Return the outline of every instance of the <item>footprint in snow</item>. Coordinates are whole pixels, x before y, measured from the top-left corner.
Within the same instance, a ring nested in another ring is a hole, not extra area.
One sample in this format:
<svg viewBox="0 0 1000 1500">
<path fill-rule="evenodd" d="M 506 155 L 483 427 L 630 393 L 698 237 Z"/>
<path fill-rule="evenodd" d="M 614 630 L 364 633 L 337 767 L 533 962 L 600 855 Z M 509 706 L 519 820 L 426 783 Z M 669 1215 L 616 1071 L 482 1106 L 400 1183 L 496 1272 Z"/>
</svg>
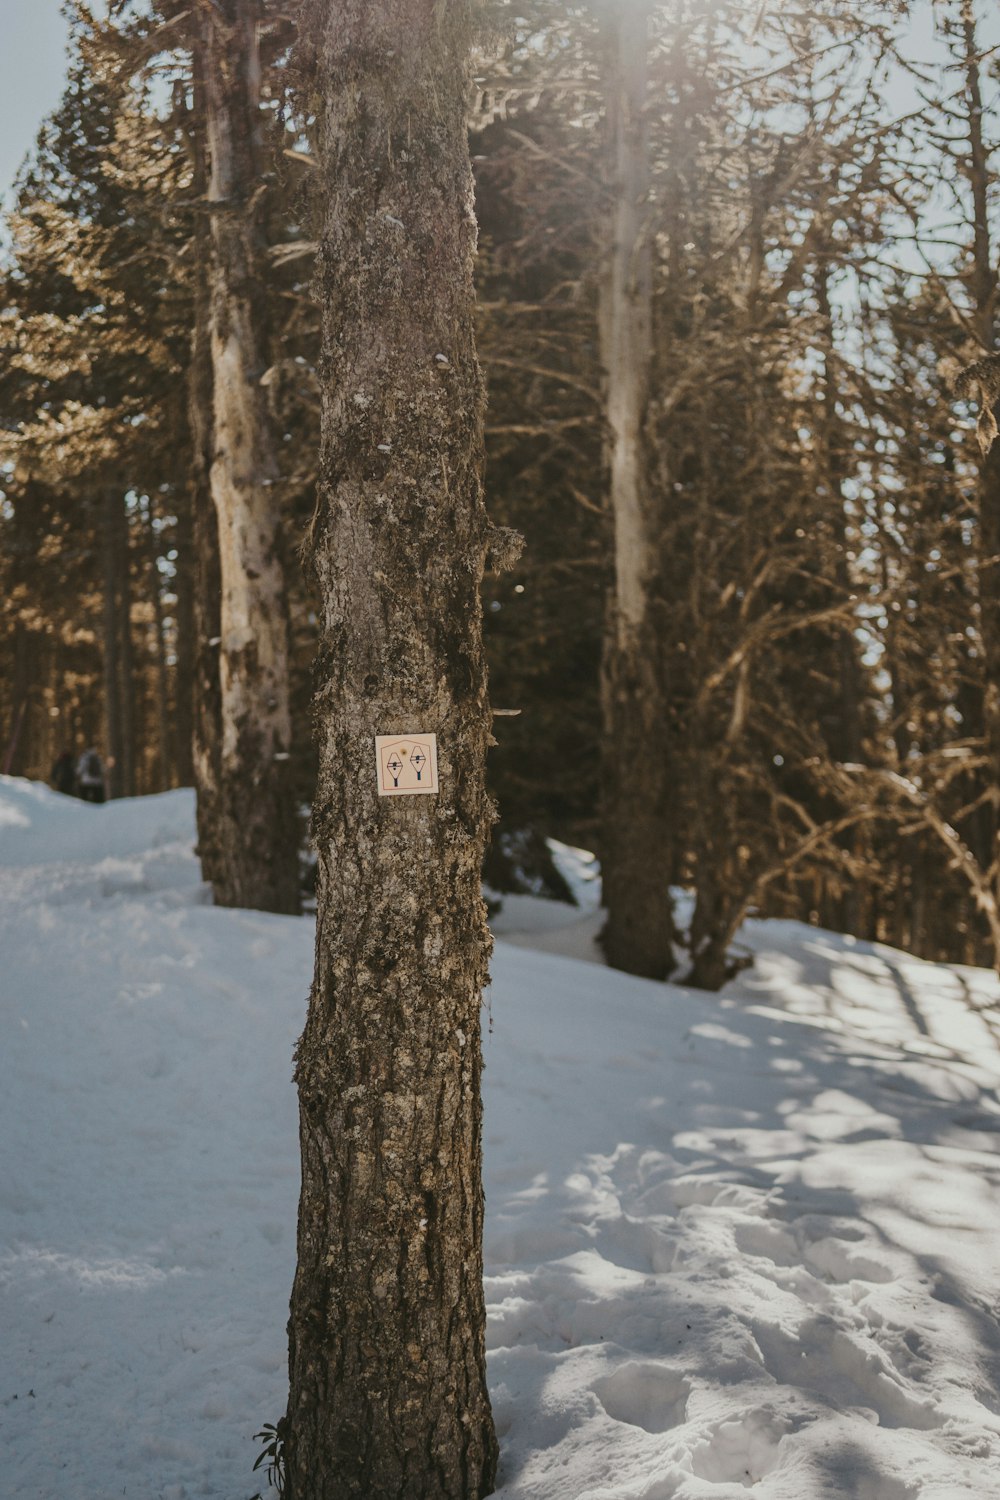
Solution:
<svg viewBox="0 0 1000 1500">
<path fill-rule="evenodd" d="M 772 1261 L 776 1266 L 785 1267 L 798 1266 L 801 1262 L 801 1256 L 793 1234 L 779 1225 L 763 1220 L 757 1220 L 737 1225 L 734 1231 L 734 1237 L 737 1248 L 744 1254 Z"/>
<path fill-rule="evenodd" d="M 715 1177 L 686 1176 L 675 1179 L 667 1184 L 675 1211 L 694 1206 L 729 1208 L 751 1213 L 764 1213 L 775 1198 L 775 1190 L 771 1188 L 759 1188 L 747 1183 L 726 1181 Z"/>
<path fill-rule="evenodd" d="M 894 1270 L 882 1260 L 868 1253 L 856 1243 L 862 1232 L 855 1230 L 830 1233 L 828 1229 L 814 1238 L 806 1224 L 793 1221 L 784 1225 L 768 1220 L 756 1220 L 737 1225 L 734 1236 L 737 1247 L 744 1254 L 769 1260 L 783 1268 L 802 1266 L 832 1285 L 845 1285 L 855 1280 L 881 1284 L 897 1279 Z"/>
<path fill-rule="evenodd" d="M 885 1351 L 872 1339 L 850 1334 L 827 1315 L 806 1318 L 793 1333 L 779 1327 L 754 1323 L 752 1330 L 769 1373 L 780 1383 L 812 1394 L 834 1409 L 845 1410 L 859 1407 L 874 1411 L 881 1427 L 930 1431 L 943 1425 L 945 1418 L 930 1401 L 906 1389 L 905 1378 Z"/>
<path fill-rule="evenodd" d="M 679 1245 L 675 1235 L 651 1222 L 623 1215 L 617 1218 L 602 1221 L 594 1246 L 605 1259 L 619 1266 L 656 1275 L 670 1273 L 678 1264 Z"/>
<path fill-rule="evenodd" d="M 894 1271 L 882 1261 L 854 1247 L 850 1247 L 837 1237 L 827 1237 L 808 1244 L 805 1251 L 805 1262 L 810 1269 L 818 1272 L 831 1284 L 846 1284 L 855 1280 L 883 1284 L 897 1279 Z"/>
<path fill-rule="evenodd" d="M 768 1409 L 761 1409 L 716 1425 L 692 1450 L 692 1469 L 697 1477 L 712 1483 L 736 1483 L 750 1489 L 776 1468 L 779 1459 L 781 1439 L 793 1430 L 793 1423 Z"/>
<path fill-rule="evenodd" d="M 852 1492 L 856 1500 L 918 1500 L 923 1492 L 922 1485 L 919 1481 L 911 1483 L 885 1474 L 851 1475 L 855 1488 Z"/>
<path fill-rule="evenodd" d="M 662 1363 L 629 1361 L 595 1383 L 593 1389 L 609 1417 L 616 1421 L 639 1427 L 650 1433 L 662 1433 L 685 1423 L 690 1386 L 680 1372 Z"/>
</svg>

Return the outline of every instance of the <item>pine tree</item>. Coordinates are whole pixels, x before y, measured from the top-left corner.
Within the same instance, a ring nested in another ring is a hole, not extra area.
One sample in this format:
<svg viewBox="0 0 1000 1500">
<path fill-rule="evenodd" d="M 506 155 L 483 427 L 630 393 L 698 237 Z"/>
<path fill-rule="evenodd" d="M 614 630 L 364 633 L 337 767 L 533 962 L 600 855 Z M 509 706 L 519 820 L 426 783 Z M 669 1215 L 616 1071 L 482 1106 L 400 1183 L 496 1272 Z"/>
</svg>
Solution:
<svg viewBox="0 0 1000 1500">
<path fill-rule="evenodd" d="M 103 739 L 112 756 L 112 786 L 116 793 L 150 789 L 175 775 L 169 733 L 171 687 L 161 672 L 184 626 L 171 610 L 168 556 L 176 539 L 177 434 L 184 420 L 176 395 L 185 292 L 170 272 L 182 232 L 168 205 L 177 158 L 159 149 L 157 121 L 143 114 L 138 98 L 99 65 L 88 15 L 82 9 L 74 27 L 74 52 L 65 99 L 41 131 L 37 151 L 21 176 L 12 227 L 13 255 L 7 282 L 8 357 L 0 393 L 6 416 L 2 445 L 8 464 L 7 503 L 23 528 L 34 506 L 40 533 L 34 570 L 21 576 L 65 644 L 101 641 L 103 675 L 74 673 L 70 692 L 60 649 L 46 655 L 53 676 L 34 690 L 53 698 L 48 717 L 78 719 L 88 741 Z M 37 755 L 24 767 L 45 774 Z"/>
<path fill-rule="evenodd" d="M 476 236 L 465 120 L 470 17 L 464 0 L 449 4 L 352 1 L 332 11 L 317 2 L 311 10 L 324 206 L 318 284 L 323 304 L 323 451 L 311 548 L 323 609 L 316 704 L 321 763 L 313 821 L 319 862 L 316 972 L 297 1064 L 303 1154 L 297 1266 L 290 1321 L 290 1394 L 285 1437 L 288 1494 L 295 1500 L 341 1497 L 473 1500 L 492 1489 L 497 1450 L 485 1381 L 481 1179 L 480 1008 L 490 946 L 478 881 L 491 812 L 483 781 L 490 728 L 478 593 L 488 549 L 510 555 L 510 538 L 491 532 L 482 501 L 483 389 L 474 347 L 472 262 Z M 437 735 L 441 787 L 435 795 L 379 796 L 374 737 L 419 733 Z"/>
</svg>

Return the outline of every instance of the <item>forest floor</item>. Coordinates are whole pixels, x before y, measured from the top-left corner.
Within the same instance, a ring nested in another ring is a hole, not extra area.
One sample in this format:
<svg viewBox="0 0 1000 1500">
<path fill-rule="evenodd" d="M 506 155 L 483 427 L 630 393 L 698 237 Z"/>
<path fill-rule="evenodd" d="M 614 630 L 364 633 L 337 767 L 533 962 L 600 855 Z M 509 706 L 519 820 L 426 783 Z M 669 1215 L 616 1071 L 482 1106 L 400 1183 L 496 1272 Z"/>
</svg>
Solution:
<svg viewBox="0 0 1000 1500">
<path fill-rule="evenodd" d="M 756 965 L 717 997 L 626 977 L 596 963 L 596 877 L 584 857 L 557 851 L 583 897 L 579 909 L 518 897 L 500 912 L 485 1049 L 486 1280 L 491 1389 L 503 1453 L 497 1491 L 502 1500 L 774 1500 L 994 1500 L 1000 1492 L 1000 1016 L 995 978 L 785 922 L 748 925 Z M 312 961 L 312 922 L 210 907 L 192 855 L 193 799 L 187 791 L 92 808 L 20 779 L 0 778 L 0 1141 L 0 1495 L 6 1500 L 243 1500 L 266 1487 L 252 1434 L 285 1406 L 285 1319 L 293 1271 L 298 1164 L 291 1049 L 303 1022 Z"/>
</svg>

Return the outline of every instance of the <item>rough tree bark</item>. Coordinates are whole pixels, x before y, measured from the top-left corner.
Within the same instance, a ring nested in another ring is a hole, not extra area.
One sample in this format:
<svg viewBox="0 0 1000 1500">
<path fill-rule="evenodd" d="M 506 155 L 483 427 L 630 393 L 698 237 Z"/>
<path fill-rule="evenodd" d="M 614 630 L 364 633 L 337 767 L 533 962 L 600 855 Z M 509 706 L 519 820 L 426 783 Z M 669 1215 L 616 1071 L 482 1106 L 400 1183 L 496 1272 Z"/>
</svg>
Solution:
<svg viewBox="0 0 1000 1500">
<path fill-rule="evenodd" d="M 608 622 L 603 665 L 603 802 L 601 848 L 604 903 L 608 913 L 602 941 L 609 964 L 632 973 L 663 979 L 672 970 L 674 927 L 669 882 L 672 834 L 669 800 L 668 743 L 661 647 L 655 621 L 655 587 L 661 531 L 645 435 L 652 357 L 652 265 L 648 199 L 650 164 L 646 117 L 649 6 L 646 0 L 629 0 L 607 12 L 608 74 L 606 93 L 608 147 L 613 203 L 611 242 L 601 291 L 600 322 L 610 447 L 610 496 L 615 538 L 615 587 Z"/>
<path fill-rule="evenodd" d="M 260 125 L 256 0 L 199 0 L 198 15 L 204 71 L 206 129 L 210 172 L 207 190 L 210 230 L 210 332 L 214 421 L 211 490 L 218 521 L 222 593 L 219 660 L 222 715 L 217 849 L 220 868 L 212 872 L 217 903 L 284 912 L 298 911 L 297 835 L 289 763 L 291 728 L 288 685 L 288 618 L 276 485 L 278 473 L 262 388 L 262 286 L 259 264 L 257 138 Z"/>
<path fill-rule="evenodd" d="M 320 485 L 311 549 L 323 606 L 315 707 L 321 759 L 313 823 L 319 866 L 315 980 L 297 1059 L 302 1159 L 297 1268 L 290 1317 L 290 1397 L 285 1429 L 290 1500 L 475 1500 L 492 1490 L 497 1450 L 485 1379 L 481 1172 L 480 1009 L 490 947 L 479 876 L 491 810 L 483 782 L 490 729 L 479 592 L 488 547 L 498 565 L 508 536 L 491 532 L 482 499 L 483 389 L 474 346 L 472 265 L 476 238 L 465 116 L 469 21 L 467 0 L 314 0 L 310 12 L 326 199 L 318 274 L 324 314 L 324 386 Z M 441 792 L 398 798 L 377 795 L 374 736 L 419 731 L 437 734 Z"/>
</svg>

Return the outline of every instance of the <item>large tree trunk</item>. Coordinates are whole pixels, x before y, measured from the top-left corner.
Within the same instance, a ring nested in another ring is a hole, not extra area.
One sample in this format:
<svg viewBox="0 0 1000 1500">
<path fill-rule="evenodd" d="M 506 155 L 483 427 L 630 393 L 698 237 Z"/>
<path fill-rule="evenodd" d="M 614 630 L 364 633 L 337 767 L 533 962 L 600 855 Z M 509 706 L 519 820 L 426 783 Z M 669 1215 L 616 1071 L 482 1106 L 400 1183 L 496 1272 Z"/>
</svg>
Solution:
<svg viewBox="0 0 1000 1500">
<path fill-rule="evenodd" d="M 210 178 L 208 185 L 211 247 L 210 326 L 214 427 L 211 490 L 218 520 L 222 591 L 219 665 L 222 709 L 219 816 L 221 868 L 212 876 L 218 903 L 284 912 L 298 911 L 297 833 L 289 767 L 291 731 L 288 685 L 288 620 L 276 485 L 278 473 L 262 391 L 262 277 L 259 263 L 257 137 L 260 126 L 256 0 L 219 0 L 200 6 Z"/>
<path fill-rule="evenodd" d="M 618 969 L 664 979 L 672 969 L 674 928 L 669 883 L 672 860 L 667 721 L 664 709 L 663 657 L 655 620 L 655 584 L 662 527 L 650 481 L 650 464 L 645 434 L 652 355 L 652 278 L 648 196 L 650 168 L 646 121 L 647 63 L 649 8 L 644 0 L 630 0 L 608 15 L 607 126 L 613 197 L 612 241 L 601 296 L 600 318 L 610 445 L 610 495 L 615 537 L 615 584 L 603 662 L 603 812 L 601 847 L 604 902 L 608 912 L 603 941 L 607 960 Z"/>
<path fill-rule="evenodd" d="M 287 1421 L 288 1495 L 294 1500 L 474 1500 L 492 1490 L 497 1450 L 485 1379 L 481 1184 L 480 1009 L 490 947 L 479 877 L 491 811 L 483 783 L 490 733 L 479 593 L 489 535 L 482 494 L 483 390 L 474 348 L 472 266 L 476 234 L 465 122 L 467 7 L 461 0 L 346 0 L 334 8 L 315 0 L 312 9 L 322 113 L 320 154 L 327 191 L 319 276 L 324 312 L 323 445 L 312 555 L 323 600 L 315 711 L 321 758 L 313 824 L 319 861 L 316 969 L 307 1022 L 298 1050 L 302 1161 L 297 1268 L 290 1318 L 290 1394 Z M 378 796 L 375 735 L 437 734 L 441 788 L 437 795 Z"/>
</svg>

